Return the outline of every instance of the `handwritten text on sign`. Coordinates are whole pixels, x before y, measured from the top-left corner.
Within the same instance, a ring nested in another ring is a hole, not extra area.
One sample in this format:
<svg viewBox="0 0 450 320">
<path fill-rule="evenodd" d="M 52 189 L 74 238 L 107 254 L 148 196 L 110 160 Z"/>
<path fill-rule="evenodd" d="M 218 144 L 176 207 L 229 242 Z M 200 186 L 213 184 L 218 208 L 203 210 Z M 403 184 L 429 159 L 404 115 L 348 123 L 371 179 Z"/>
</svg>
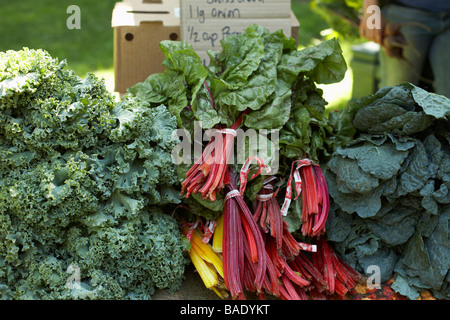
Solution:
<svg viewBox="0 0 450 320">
<path fill-rule="evenodd" d="M 210 49 L 217 50 L 220 46 L 220 41 L 229 35 L 242 33 L 247 26 L 255 23 L 264 26 L 270 30 L 283 29 L 286 35 L 290 36 L 290 0 L 183 0 L 181 3 L 181 25 L 182 39 L 192 44 L 194 50 L 206 50 Z"/>
</svg>

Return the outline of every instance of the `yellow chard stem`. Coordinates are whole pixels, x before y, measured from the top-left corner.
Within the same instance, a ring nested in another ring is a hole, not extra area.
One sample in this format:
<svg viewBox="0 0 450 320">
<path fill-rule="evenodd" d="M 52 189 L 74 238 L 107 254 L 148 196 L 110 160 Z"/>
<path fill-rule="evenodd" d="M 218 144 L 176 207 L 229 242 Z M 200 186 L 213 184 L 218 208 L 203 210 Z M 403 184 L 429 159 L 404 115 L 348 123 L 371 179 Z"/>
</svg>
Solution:
<svg viewBox="0 0 450 320">
<path fill-rule="evenodd" d="M 223 232 L 224 216 L 223 214 L 219 216 L 220 217 L 216 220 L 217 224 L 217 225 L 214 232 L 213 239 L 212 247 L 215 252 L 217 252 L 221 253 L 222 251 Z"/>
<path fill-rule="evenodd" d="M 222 278 L 223 276 L 223 265 L 221 257 L 217 253 L 213 251 L 210 245 L 202 242 L 202 236 L 198 230 L 194 230 L 191 240 L 192 247 L 196 249 L 198 253 L 205 261 L 210 263 L 214 266 Z"/>
<path fill-rule="evenodd" d="M 189 255 L 204 284 L 207 288 L 211 288 L 219 284 L 219 282 L 217 272 L 204 261 L 195 249 L 193 246 L 189 252 Z"/>
</svg>

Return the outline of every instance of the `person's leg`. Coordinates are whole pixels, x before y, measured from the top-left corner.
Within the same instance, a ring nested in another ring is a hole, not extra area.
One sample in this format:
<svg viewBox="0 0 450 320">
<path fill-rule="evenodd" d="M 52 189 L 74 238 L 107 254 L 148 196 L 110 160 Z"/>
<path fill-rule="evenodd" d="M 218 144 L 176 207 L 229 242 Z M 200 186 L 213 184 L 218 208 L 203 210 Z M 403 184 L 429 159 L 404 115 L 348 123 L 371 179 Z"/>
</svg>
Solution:
<svg viewBox="0 0 450 320">
<path fill-rule="evenodd" d="M 387 5 L 383 10 L 383 17 L 387 23 L 392 22 L 402 24 L 400 31 L 409 45 L 403 49 L 404 60 L 399 59 L 387 56 L 382 48 L 380 51 L 380 86 L 394 86 L 403 82 L 409 82 L 416 85 L 419 83 L 424 63 L 431 45 L 433 37 L 436 28 L 435 13 L 427 12 L 421 10 L 394 5 Z"/>
<path fill-rule="evenodd" d="M 434 77 L 434 91 L 438 94 L 444 95 L 450 98 L 450 14 L 448 14 L 443 16 L 442 22 L 443 24 L 443 31 L 438 35 L 434 39 L 430 49 L 429 56 L 430 62 Z"/>
</svg>

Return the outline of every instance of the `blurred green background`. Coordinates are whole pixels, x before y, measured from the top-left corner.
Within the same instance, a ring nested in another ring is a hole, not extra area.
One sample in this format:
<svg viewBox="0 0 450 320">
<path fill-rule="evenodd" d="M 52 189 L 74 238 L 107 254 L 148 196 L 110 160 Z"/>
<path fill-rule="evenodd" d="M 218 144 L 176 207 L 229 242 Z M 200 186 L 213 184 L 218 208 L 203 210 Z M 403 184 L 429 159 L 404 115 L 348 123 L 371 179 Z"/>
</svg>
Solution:
<svg viewBox="0 0 450 320">
<path fill-rule="evenodd" d="M 18 50 L 24 47 L 45 49 L 54 57 L 67 60 L 69 67 L 75 70 L 77 74 L 83 77 L 88 72 L 92 72 L 105 79 L 108 88 L 112 93 L 114 86 L 113 53 L 113 30 L 111 26 L 111 16 L 116 0 L 102 0 L 98 1 L 86 0 L 20 0 L 18 1 L 3 1 L 0 10 L 0 51 L 5 51 L 10 49 Z M 311 1 L 303 0 L 291 0 L 292 8 L 300 23 L 299 36 L 299 46 L 304 47 L 321 41 L 328 37 L 337 36 L 320 14 L 311 9 Z M 323 86 L 325 99 L 329 102 L 329 108 L 339 108 L 345 105 L 351 97 L 352 75 L 350 67 L 344 80 L 337 84 Z M 81 29 L 67 29 L 66 22 L 72 13 L 67 13 L 67 8 L 71 5 L 79 6 L 81 13 Z M 354 40 L 349 40 L 341 37 L 339 38 L 348 66 L 352 56 L 351 45 Z"/>
</svg>

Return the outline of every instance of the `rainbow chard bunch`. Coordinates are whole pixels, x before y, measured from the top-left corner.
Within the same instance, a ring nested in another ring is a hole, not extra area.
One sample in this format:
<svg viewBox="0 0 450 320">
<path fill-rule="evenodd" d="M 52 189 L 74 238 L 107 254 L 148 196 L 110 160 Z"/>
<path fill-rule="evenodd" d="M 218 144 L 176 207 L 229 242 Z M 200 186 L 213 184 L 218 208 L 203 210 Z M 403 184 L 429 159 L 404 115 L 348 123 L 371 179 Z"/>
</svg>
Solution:
<svg viewBox="0 0 450 320">
<path fill-rule="evenodd" d="M 196 125 L 192 120 L 201 122 L 201 130 L 216 129 L 216 134 L 205 146 L 199 160 L 191 159 L 191 154 L 183 151 L 183 161 L 177 168 L 184 203 L 197 215 L 210 221 L 217 219 L 217 227 L 212 239 L 212 247 L 222 254 L 224 283 L 232 299 L 244 299 L 246 290 L 262 297 L 265 292 L 286 299 L 304 299 L 316 286 L 327 287 L 327 281 L 311 263 L 297 259 L 302 252 L 310 251 L 313 256 L 317 245 L 299 242 L 291 232 L 300 228 L 306 243 L 324 236 L 329 204 L 327 184 L 318 163 L 330 156 L 342 139 L 345 140 L 345 128 L 339 125 L 340 115 L 334 112 L 327 118 L 324 114 L 326 102 L 316 84 L 329 84 L 342 80 L 347 68 L 339 44 L 335 38 L 299 51 L 294 39 L 285 37 L 282 29 L 272 32 L 261 26 L 250 24 L 243 33 L 229 36 L 222 40 L 220 52 L 208 51 L 209 65 L 204 65 L 189 43 L 183 42 L 163 41 L 160 45 L 165 57 L 163 65 L 167 67 L 164 73 L 151 75 L 145 81 L 130 88 L 129 93 L 140 97 L 149 102 L 151 108 L 165 103 L 177 121 L 178 127 L 188 132 L 190 137 L 195 136 Z M 239 172 L 234 171 L 240 160 L 257 158 L 259 169 L 251 178 L 246 192 L 248 161 Z M 298 197 L 302 191 L 302 209 L 297 203 L 289 210 L 294 182 Z M 275 177 L 261 178 L 261 169 L 270 166 Z M 276 190 L 281 179 L 280 190 L 286 186 L 287 196 L 284 203 Z M 244 136 L 252 130 L 259 132 L 254 143 Z M 292 170 L 284 168 L 286 163 L 292 163 Z M 245 141 L 240 140 L 241 129 Z"/>
<path fill-rule="evenodd" d="M 314 240 L 318 248 L 318 252 L 312 255 L 312 261 L 314 266 L 321 274 L 323 279 L 325 279 L 326 287 L 319 287 L 317 291 L 325 295 L 331 295 L 335 293 L 342 298 L 354 287 L 356 283 L 364 283 L 365 278 L 357 272 L 341 259 L 336 254 L 332 248 L 327 242 L 323 236 L 321 238 Z"/>
<path fill-rule="evenodd" d="M 188 253 L 193 264 L 200 276 L 206 288 L 214 291 L 218 297 L 223 298 L 229 297 L 227 292 L 223 282 L 223 266 L 221 254 L 215 250 L 215 248 L 208 243 L 208 238 L 203 231 L 209 228 L 201 227 L 199 223 L 202 220 L 198 220 L 194 223 L 187 223 L 183 222 L 181 229 L 182 234 L 188 238 L 191 244 L 191 248 Z"/>
<path fill-rule="evenodd" d="M 280 207 L 276 199 L 279 189 L 274 192 L 274 182 L 276 181 L 276 177 L 272 176 L 273 177 L 266 178 L 260 191 L 256 196 L 256 199 L 253 204 L 254 216 L 255 220 L 259 223 L 260 228 L 265 232 L 270 234 L 275 240 L 277 249 L 281 249 L 283 241 L 283 230 L 286 223 L 282 218 L 280 211 Z"/>
<path fill-rule="evenodd" d="M 252 214 L 237 187 L 235 180 L 235 175 L 232 171 L 228 171 L 230 175 L 227 187 L 228 192 L 225 198 L 224 213 L 223 246 L 224 275 L 225 283 L 230 292 L 233 299 L 244 299 L 244 286 L 248 290 L 261 293 L 267 267 L 267 258 L 263 238 L 260 230 Z"/>
<path fill-rule="evenodd" d="M 325 234 L 325 226 L 328 215 L 329 205 L 329 197 L 326 179 L 319 165 L 313 161 L 305 158 L 293 162 L 286 190 L 286 195 L 281 214 L 286 215 L 292 198 L 292 179 L 295 184 L 295 189 L 297 193 L 296 200 L 300 195 L 303 191 L 302 200 L 302 224 L 301 231 L 304 236 L 316 237 Z"/>
<path fill-rule="evenodd" d="M 310 160 L 294 161 L 291 181 L 295 180 L 298 196 L 303 189 L 303 203 L 308 205 L 308 201 L 318 209 L 312 214 L 304 214 L 308 219 L 303 222 L 310 227 L 304 235 L 311 243 L 298 242 L 289 231 L 288 223 L 283 219 L 283 214 L 277 198 L 279 188 L 275 189 L 278 178 L 274 176 L 266 177 L 259 192 L 256 196 L 251 211 L 244 199 L 244 195 L 250 160 L 249 158 L 242 168 L 239 175 L 231 168 L 227 168 L 228 177 L 225 187 L 224 213 L 216 221 L 210 222 L 215 226 L 211 248 L 216 252 L 220 252 L 223 266 L 223 285 L 229 292 L 232 299 L 246 299 L 245 292 L 252 292 L 262 299 L 266 293 L 286 300 L 326 299 L 330 296 L 337 295 L 343 298 L 363 277 L 340 259 L 326 241 L 324 227 L 328 212 L 328 195 L 325 181 L 319 166 Z M 252 180 L 266 168 L 260 159 L 256 159 L 259 167 L 256 173 L 251 176 Z M 214 290 L 218 290 L 216 285 L 217 281 L 214 277 L 207 285 Z M 208 243 L 212 237 L 204 237 L 203 242 Z M 191 256 L 193 263 L 196 258 L 195 251 Z M 241 180 L 238 188 L 238 176 Z M 199 267 L 199 272 L 206 268 Z M 313 235 L 314 230 L 320 231 Z M 218 296 L 225 297 L 221 292 Z M 216 271 L 211 273 L 215 276 Z"/>
<path fill-rule="evenodd" d="M 264 179 L 264 183 L 253 204 L 254 216 L 255 220 L 259 223 L 260 228 L 262 232 L 267 234 L 266 241 L 269 242 L 273 242 L 277 251 L 278 255 L 283 256 L 290 260 L 294 259 L 297 254 L 302 250 L 312 250 L 312 247 L 306 244 L 298 242 L 289 231 L 289 227 L 286 221 L 282 217 L 281 209 L 276 197 L 279 190 L 274 191 L 274 184 L 277 179 L 274 175 Z"/>
<path fill-rule="evenodd" d="M 218 129 L 214 129 L 215 133 L 205 148 L 201 156 L 196 162 L 186 173 L 186 179 L 181 183 L 182 187 L 181 191 L 187 199 L 192 194 L 200 193 L 203 199 L 209 199 L 215 201 L 217 192 L 224 188 L 228 178 L 228 165 L 234 150 L 234 138 L 236 135 L 236 130 L 240 125 L 242 121 L 242 117 L 245 113 L 244 111 L 231 128 Z"/>
<path fill-rule="evenodd" d="M 273 182 L 277 179 L 273 177 L 266 178 L 264 184 L 253 205 L 254 213 L 252 214 L 243 198 L 245 175 L 242 175 L 244 168 L 241 172 L 241 185 L 240 191 L 237 190 L 234 173 L 230 170 L 230 179 L 225 200 L 223 239 L 223 255 L 225 283 L 233 298 L 245 299 L 243 291 L 254 292 L 262 299 L 264 292 L 286 299 L 299 299 L 303 297 L 297 292 L 311 283 L 304 278 L 290 266 L 289 261 L 294 260 L 301 250 L 315 251 L 316 246 L 298 242 L 289 232 L 287 223 L 282 219 L 280 207 L 275 197 L 277 192 L 273 192 Z"/>
</svg>

